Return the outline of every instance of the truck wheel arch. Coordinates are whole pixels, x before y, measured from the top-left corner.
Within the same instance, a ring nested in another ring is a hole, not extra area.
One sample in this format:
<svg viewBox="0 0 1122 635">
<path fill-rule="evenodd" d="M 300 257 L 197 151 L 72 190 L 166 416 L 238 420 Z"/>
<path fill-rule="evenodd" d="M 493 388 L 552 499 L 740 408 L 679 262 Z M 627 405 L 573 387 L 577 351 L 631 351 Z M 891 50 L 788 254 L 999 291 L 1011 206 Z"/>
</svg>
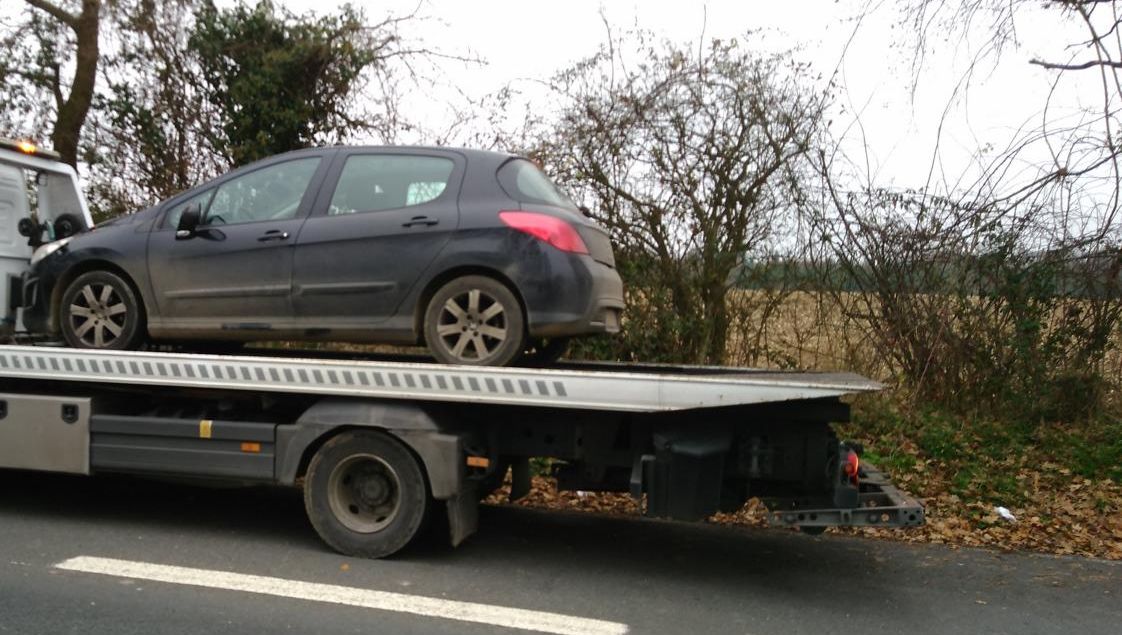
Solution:
<svg viewBox="0 0 1122 635">
<path fill-rule="evenodd" d="M 310 460 L 325 442 L 343 432 L 359 429 L 376 429 L 384 431 L 401 441 L 418 459 L 426 474 L 433 498 L 440 500 L 450 500 L 463 489 L 462 436 L 444 431 L 430 412 L 413 404 L 337 398 L 327 398 L 317 402 L 304 412 L 293 425 L 277 426 L 275 477 L 280 484 L 291 485 L 306 472 Z"/>
</svg>

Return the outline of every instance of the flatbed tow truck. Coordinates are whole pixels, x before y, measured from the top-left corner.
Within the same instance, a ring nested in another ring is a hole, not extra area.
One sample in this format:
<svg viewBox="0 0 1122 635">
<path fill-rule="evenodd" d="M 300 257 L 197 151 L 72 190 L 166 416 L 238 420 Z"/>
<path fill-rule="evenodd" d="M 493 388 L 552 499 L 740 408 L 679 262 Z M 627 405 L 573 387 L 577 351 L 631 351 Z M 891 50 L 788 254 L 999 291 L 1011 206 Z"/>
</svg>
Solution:
<svg viewBox="0 0 1122 635">
<path fill-rule="evenodd" d="M 700 521 L 718 511 L 739 509 L 750 496 L 766 502 L 770 523 L 817 533 L 830 526 L 908 527 L 923 524 L 923 506 L 858 457 L 861 448 L 838 439 L 830 424 L 848 420 L 847 395 L 878 390 L 878 383 L 850 373 L 781 372 L 736 368 L 603 363 L 562 363 L 550 368 L 489 368 L 263 348 L 238 356 L 159 351 L 98 351 L 28 344 L 20 332 L 18 284 L 33 249 L 15 238 L 17 222 L 30 217 L 26 183 L 39 187 L 37 214 L 22 227 L 34 242 L 48 243 L 61 232 L 92 228 L 74 170 L 33 148 L 0 147 L 0 260 L 9 301 L 9 338 L 23 343 L 0 346 L 0 467 L 87 475 L 111 473 L 301 487 L 310 523 L 329 546 L 351 556 L 384 557 L 404 549 L 433 516 L 446 517 L 451 543 L 456 546 L 476 530 L 478 502 L 510 476 L 512 500 L 529 492 L 531 457 L 550 457 L 560 489 L 627 492 L 642 500 L 647 516 Z"/>
</svg>

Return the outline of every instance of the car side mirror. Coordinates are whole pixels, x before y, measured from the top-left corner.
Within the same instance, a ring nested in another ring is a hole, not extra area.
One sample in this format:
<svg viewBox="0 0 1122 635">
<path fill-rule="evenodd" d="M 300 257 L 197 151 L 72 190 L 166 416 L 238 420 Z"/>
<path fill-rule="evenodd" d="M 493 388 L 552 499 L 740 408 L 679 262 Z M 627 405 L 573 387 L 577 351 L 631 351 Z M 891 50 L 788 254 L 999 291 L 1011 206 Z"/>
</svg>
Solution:
<svg viewBox="0 0 1122 635">
<path fill-rule="evenodd" d="M 179 220 L 176 232 L 176 239 L 179 240 L 193 238 L 196 234 L 196 230 L 200 223 L 202 213 L 200 204 L 196 203 L 186 207 L 182 213 Z"/>
</svg>

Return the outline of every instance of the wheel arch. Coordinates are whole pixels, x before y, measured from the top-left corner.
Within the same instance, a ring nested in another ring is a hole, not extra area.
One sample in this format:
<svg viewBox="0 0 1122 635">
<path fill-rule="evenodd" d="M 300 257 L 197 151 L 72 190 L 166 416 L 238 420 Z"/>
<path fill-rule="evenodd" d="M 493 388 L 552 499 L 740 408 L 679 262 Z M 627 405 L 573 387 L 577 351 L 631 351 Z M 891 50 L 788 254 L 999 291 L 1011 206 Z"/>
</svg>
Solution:
<svg viewBox="0 0 1122 635">
<path fill-rule="evenodd" d="M 431 494 L 437 500 L 448 500 L 462 491 L 464 480 L 464 470 L 461 464 L 462 436 L 442 430 L 431 413 L 414 405 L 338 398 L 329 398 L 319 401 L 302 414 L 294 425 L 277 426 L 275 479 L 282 484 L 291 485 L 304 476 L 313 457 L 325 443 L 341 434 L 358 430 L 374 430 L 383 432 L 400 442 L 418 460 Z"/>
</svg>

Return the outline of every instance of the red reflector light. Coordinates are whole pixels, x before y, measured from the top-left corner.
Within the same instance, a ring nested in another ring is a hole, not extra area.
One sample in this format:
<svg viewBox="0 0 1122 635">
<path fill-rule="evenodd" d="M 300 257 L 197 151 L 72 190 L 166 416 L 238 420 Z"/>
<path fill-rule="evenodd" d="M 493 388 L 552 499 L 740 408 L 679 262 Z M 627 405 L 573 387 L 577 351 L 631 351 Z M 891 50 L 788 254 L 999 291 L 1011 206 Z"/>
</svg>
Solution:
<svg viewBox="0 0 1122 635">
<path fill-rule="evenodd" d="M 504 223 L 512 228 L 533 236 L 565 252 L 580 254 L 588 254 L 589 250 L 583 240 L 574 228 L 568 223 L 561 219 L 544 214 L 518 211 L 500 211 L 499 216 Z"/>
<path fill-rule="evenodd" d="M 854 451 L 848 451 L 843 469 L 846 476 L 856 485 L 858 481 L 859 467 L 859 457 Z"/>
</svg>

